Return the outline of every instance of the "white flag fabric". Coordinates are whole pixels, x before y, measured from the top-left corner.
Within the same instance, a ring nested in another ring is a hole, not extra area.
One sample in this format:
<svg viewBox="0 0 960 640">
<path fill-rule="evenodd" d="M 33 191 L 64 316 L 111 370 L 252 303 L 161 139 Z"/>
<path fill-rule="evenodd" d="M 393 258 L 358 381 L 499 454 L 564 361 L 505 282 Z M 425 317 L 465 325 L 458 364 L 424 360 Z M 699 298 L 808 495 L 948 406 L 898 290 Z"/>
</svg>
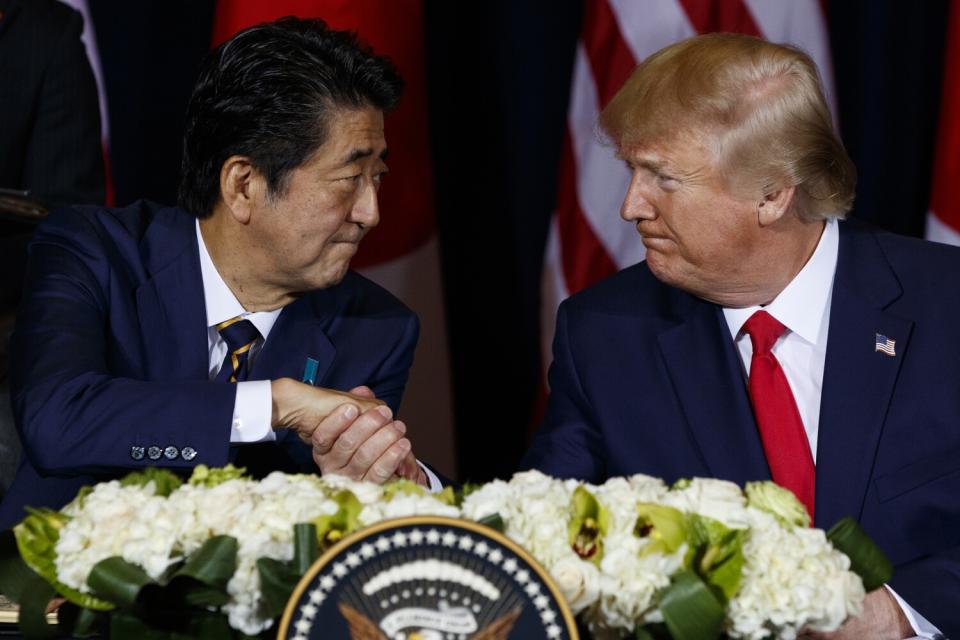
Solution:
<svg viewBox="0 0 960 640">
<path fill-rule="evenodd" d="M 810 54 L 820 69 L 826 95 L 836 118 L 833 77 L 825 20 L 818 0 L 792 0 L 783 3 L 766 0 L 593 0 L 586 4 L 583 26 L 575 58 L 566 138 L 561 163 L 557 209 L 550 225 L 543 276 L 543 351 L 548 361 L 557 306 L 565 297 L 644 258 L 644 249 L 633 225 L 619 218 L 619 209 L 629 182 L 629 172 L 597 134 L 597 116 L 640 61 L 669 44 L 694 35 L 718 31 L 743 33 L 797 46 Z"/>
</svg>

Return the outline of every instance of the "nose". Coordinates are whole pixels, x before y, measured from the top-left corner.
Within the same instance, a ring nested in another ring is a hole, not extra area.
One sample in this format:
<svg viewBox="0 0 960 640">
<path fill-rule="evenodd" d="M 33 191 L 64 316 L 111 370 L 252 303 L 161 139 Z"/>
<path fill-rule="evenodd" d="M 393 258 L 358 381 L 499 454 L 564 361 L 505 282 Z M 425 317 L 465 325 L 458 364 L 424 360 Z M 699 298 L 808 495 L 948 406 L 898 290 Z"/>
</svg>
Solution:
<svg viewBox="0 0 960 640">
<path fill-rule="evenodd" d="M 368 229 L 377 226 L 380 220 L 379 211 L 378 195 L 376 186 L 372 181 L 368 181 L 367 183 L 358 195 L 351 212 L 350 221 L 359 224 L 363 227 Z"/>
<path fill-rule="evenodd" d="M 620 212 L 622 219 L 629 222 L 638 222 L 642 220 L 653 220 L 658 216 L 649 196 L 649 187 L 641 171 L 634 171 L 631 178 Z"/>
</svg>

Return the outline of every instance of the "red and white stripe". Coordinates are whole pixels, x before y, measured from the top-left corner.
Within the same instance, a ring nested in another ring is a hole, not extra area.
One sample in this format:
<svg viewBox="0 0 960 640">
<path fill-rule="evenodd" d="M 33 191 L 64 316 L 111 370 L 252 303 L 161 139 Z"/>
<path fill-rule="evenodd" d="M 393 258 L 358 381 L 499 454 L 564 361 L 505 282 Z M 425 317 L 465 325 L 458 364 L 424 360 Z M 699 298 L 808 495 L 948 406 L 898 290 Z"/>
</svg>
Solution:
<svg viewBox="0 0 960 640">
<path fill-rule="evenodd" d="M 628 171 L 596 134 L 599 113 L 629 76 L 638 62 L 667 45 L 696 34 L 719 31 L 744 33 L 798 46 L 808 52 L 820 67 L 828 101 L 836 114 L 827 32 L 819 0 L 793 0 L 784 3 L 765 0 L 593 0 L 587 2 L 580 41 L 576 52 L 568 118 L 568 128 L 561 161 L 557 210 L 550 228 L 545 259 L 542 315 L 544 354 L 549 354 L 557 306 L 564 298 L 644 258 L 644 249 L 633 225 L 620 220 L 619 211 L 629 180 Z"/>
<path fill-rule="evenodd" d="M 955 72 L 960 60 L 960 3 L 955 2 L 951 5 L 947 35 L 947 43 L 941 99 L 941 109 L 934 166 L 930 210 L 927 218 L 926 237 L 931 240 L 960 246 L 960 79 Z"/>
</svg>

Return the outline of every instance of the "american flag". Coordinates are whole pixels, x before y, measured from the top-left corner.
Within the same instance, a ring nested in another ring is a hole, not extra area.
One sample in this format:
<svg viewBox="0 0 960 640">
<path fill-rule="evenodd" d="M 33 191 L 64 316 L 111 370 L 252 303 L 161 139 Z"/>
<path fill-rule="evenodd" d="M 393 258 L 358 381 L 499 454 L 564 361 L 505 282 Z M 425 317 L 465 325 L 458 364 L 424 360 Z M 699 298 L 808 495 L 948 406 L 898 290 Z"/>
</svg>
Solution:
<svg viewBox="0 0 960 640">
<path fill-rule="evenodd" d="M 928 213 L 926 233 L 927 239 L 960 246 L 960 80 L 955 71 L 960 61 L 960 2 L 951 4 L 947 36 L 947 49 L 945 62 L 940 115 L 930 208 Z"/>
<path fill-rule="evenodd" d="M 895 356 L 895 340 L 893 340 L 884 335 L 877 333 L 875 341 L 875 352 L 882 352 L 890 356 Z"/>
<path fill-rule="evenodd" d="M 701 33 L 718 31 L 743 33 L 797 46 L 807 51 L 818 65 L 829 104 L 834 107 L 833 76 L 824 17 L 819 0 L 792 0 L 784 3 L 767 0 L 588 0 L 585 4 L 584 22 L 576 53 L 567 129 L 561 164 L 557 210 L 551 224 L 544 267 L 542 318 L 544 354 L 549 357 L 557 306 L 564 298 L 644 258 L 644 249 L 633 225 L 624 222 L 617 216 L 630 178 L 625 166 L 614 158 L 614 151 L 599 140 L 596 129 L 597 117 L 639 61 L 673 42 Z"/>
</svg>

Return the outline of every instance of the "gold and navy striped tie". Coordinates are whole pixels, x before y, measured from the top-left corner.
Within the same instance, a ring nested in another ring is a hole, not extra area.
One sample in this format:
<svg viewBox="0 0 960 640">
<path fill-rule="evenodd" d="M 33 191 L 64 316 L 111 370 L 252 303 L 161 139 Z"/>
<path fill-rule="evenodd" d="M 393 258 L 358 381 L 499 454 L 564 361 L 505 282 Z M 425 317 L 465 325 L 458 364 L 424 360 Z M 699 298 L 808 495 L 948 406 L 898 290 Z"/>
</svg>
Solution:
<svg viewBox="0 0 960 640">
<path fill-rule="evenodd" d="M 249 366 L 248 361 L 250 349 L 261 336 L 259 332 L 251 322 L 238 316 L 217 324 L 215 327 L 228 346 L 228 350 L 223 363 L 215 379 L 218 382 L 234 382 L 246 380 L 249 374 Z"/>
</svg>

